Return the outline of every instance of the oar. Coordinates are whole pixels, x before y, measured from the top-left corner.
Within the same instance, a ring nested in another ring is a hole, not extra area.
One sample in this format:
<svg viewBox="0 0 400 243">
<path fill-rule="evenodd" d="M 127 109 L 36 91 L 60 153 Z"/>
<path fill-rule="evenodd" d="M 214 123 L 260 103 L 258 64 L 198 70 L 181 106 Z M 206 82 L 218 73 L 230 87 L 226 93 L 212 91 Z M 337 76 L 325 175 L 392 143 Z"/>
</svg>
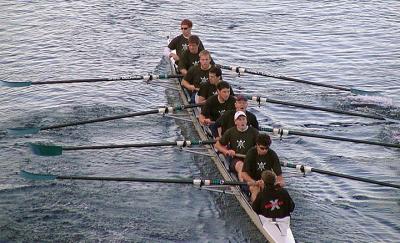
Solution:
<svg viewBox="0 0 400 243">
<path fill-rule="evenodd" d="M 378 181 L 370 179 L 359 177 L 343 174 L 335 172 L 318 169 L 312 167 L 299 164 L 297 165 L 286 162 L 280 162 L 281 166 L 286 167 L 293 168 L 297 169 L 297 171 L 301 172 L 305 175 L 308 173 L 314 172 L 344 178 L 350 179 L 373 184 L 385 186 L 389 187 L 398 188 L 400 189 L 400 185 L 393 184 L 385 182 Z M 243 158 L 247 157 L 246 156 L 242 154 L 237 154 L 236 157 Z"/>
<path fill-rule="evenodd" d="M 137 112 L 114 116 L 99 118 L 83 121 L 54 125 L 50 126 L 38 127 L 24 127 L 8 128 L 7 131 L 8 134 L 17 135 L 19 136 L 29 134 L 35 134 L 43 130 L 48 130 L 66 127 L 86 124 L 113 120 L 131 117 L 153 114 L 159 114 L 157 113 L 165 114 L 190 108 L 198 107 L 200 105 L 191 104 L 193 105 L 178 105 L 174 107 L 166 107 L 154 109 L 146 111 Z"/>
<path fill-rule="evenodd" d="M 400 148 L 400 144 L 387 143 L 372 141 L 365 140 L 361 140 L 349 138 L 333 136 L 310 133 L 309 133 L 298 131 L 291 131 L 287 129 L 280 128 L 262 127 L 259 130 L 274 133 L 272 134 L 281 136 L 288 135 L 294 135 L 310 137 L 325 139 L 350 142 L 374 145 L 387 147 Z"/>
<path fill-rule="evenodd" d="M 335 113 L 342 114 L 350 115 L 353 116 L 362 117 L 381 120 L 385 120 L 389 121 L 394 122 L 393 119 L 387 119 L 384 117 L 376 115 L 367 114 L 355 112 L 345 111 L 340 110 L 331 108 L 320 107 L 297 103 L 284 101 L 276 100 L 264 97 L 247 95 L 243 95 L 248 99 L 261 103 L 261 102 L 272 103 L 289 106 L 304 108 L 304 109 L 317 110 Z"/>
<path fill-rule="evenodd" d="M 338 90 L 344 91 L 348 91 L 354 94 L 363 95 L 376 95 L 380 92 L 376 91 L 367 91 L 354 88 L 349 88 L 341 86 L 314 82 L 300 79 L 278 75 L 270 74 L 262 72 L 254 71 L 248 69 L 243 67 L 231 66 L 218 65 L 221 69 L 231 70 L 240 74 L 241 73 L 247 73 L 261 76 L 290 81 L 312 85 L 316 86 L 325 87 Z"/>
<path fill-rule="evenodd" d="M 136 80 L 144 80 L 148 81 L 156 79 L 162 79 L 177 78 L 182 77 L 182 75 L 178 75 L 158 74 L 148 74 L 150 75 L 136 76 L 131 76 L 111 78 L 103 78 L 83 79 L 61 80 L 46 81 L 34 82 L 28 81 L 16 82 L 0 80 L 0 86 L 9 87 L 25 87 L 33 85 L 44 85 L 50 84 L 73 83 L 82 83 L 105 82 L 113 82 L 117 81 Z"/>
<path fill-rule="evenodd" d="M 190 184 L 194 185 L 198 187 L 216 185 L 221 186 L 225 186 L 248 185 L 244 182 L 234 181 L 227 181 L 220 179 L 194 179 L 164 178 L 150 178 L 128 177 L 113 177 L 91 176 L 83 176 L 65 175 L 43 174 L 39 174 L 21 170 L 20 172 L 20 176 L 26 179 L 31 180 L 79 180 L 102 181 L 107 181 L 130 182 L 157 183 L 182 184 Z"/>
<path fill-rule="evenodd" d="M 204 140 L 206 141 L 198 140 L 182 140 L 184 141 L 167 142 L 149 143 L 127 144 L 98 145 L 96 146 L 74 146 L 66 147 L 55 145 L 47 145 L 43 144 L 31 143 L 29 145 L 33 153 L 37 155 L 44 156 L 55 156 L 62 155 L 62 151 L 81 150 L 89 150 L 104 149 L 127 148 L 135 148 L 150 147 L 173 146 L 184 147 L 188 147 L 192 145 L 200 145 L 213 144 L 217 141 L 213 140 Z"/>
<path fill-rule="evenodd" d="M 359 177 L 339 173 L 330 171 L 323 170 L 299 164 L 297 165 L 285 162 L 281 162 L 281 166 L 292 168 L 295 168 L 296 170 L 305 174 L 312 172 L 334 176 L 353 180 L 369 183 L 379 185 L 396 188 L 400 189 L 400 185 L 393 184 L 385 182 Z"/>
</svg>

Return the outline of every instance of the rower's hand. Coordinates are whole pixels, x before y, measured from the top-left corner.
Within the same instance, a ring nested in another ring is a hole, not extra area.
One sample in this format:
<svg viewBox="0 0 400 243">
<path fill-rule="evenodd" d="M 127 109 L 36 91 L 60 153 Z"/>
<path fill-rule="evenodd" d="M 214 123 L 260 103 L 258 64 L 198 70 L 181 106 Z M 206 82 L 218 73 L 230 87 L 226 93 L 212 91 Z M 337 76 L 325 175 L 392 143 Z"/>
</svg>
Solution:
<svg viewBox="0 0 400 243">
<path fill-rule="evenodd" d="M 263 180 L 257 180 L 255 183 L 256 187 L 257 186 L 262 190 L 263 190 L 265 185 Z"/>
<path fill-rule="evenodd" d="M 198 91 L 194 85 L 191 85 L 190 87 L 190 91 L 193 92 Z"/>
<path fill-rule="evenodd" d="M 283 181 L 278 181 L 274 184 L 282 188 L 285 186 L 285 182 Z"/>
<path fill-rule="evenodd" d="M 170 57 L 171 57 L 176 61 L 180 60 L 179 59 L 179 56 L 178 55 L 174 53 L 170 53 L 169 56 Z"/>
<path fill-rule="evenodd" d="M 207 118 L 206 119 L 205 118 L 203 122 L 205 126 L 206 124 L 208 126 L 212 124 L 212 123 L 211 119 Z"/>
<path fill-rule="evenodd" d="M 237 153 L 233 150 L 227 150 L 225 154 L 225 156 L 227 156 L 234 157 L 236 154 Z"/>
</svg>

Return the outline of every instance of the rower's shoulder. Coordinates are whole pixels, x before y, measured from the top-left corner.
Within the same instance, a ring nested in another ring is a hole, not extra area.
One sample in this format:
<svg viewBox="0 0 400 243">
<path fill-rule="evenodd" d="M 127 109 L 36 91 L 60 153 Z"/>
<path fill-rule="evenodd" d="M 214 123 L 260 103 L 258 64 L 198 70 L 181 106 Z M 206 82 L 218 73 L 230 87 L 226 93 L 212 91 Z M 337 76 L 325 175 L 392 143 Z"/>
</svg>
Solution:
<svg viewBox="0 0 400 243">
<path fill-rule="evenodd" d="M 245 111 L 247 117 L 251 116 L 252 117 L 256 117 L 254 113 L 248 110 Z"/>
</svg>

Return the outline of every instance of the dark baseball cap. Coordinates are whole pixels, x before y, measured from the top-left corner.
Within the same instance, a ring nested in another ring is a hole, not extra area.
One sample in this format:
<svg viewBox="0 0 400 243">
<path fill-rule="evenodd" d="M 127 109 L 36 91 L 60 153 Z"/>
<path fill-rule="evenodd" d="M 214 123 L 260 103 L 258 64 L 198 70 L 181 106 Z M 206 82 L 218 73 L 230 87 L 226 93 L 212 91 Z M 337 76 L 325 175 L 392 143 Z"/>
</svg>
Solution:
<svg viewBox="0 0 400 243">
<path fill-rule="evenodd" d="M 248 100 L 246 96 L 242 95 L 237 95 L 236 97 L 236 101 L 247 101 Z"/>
</svg>

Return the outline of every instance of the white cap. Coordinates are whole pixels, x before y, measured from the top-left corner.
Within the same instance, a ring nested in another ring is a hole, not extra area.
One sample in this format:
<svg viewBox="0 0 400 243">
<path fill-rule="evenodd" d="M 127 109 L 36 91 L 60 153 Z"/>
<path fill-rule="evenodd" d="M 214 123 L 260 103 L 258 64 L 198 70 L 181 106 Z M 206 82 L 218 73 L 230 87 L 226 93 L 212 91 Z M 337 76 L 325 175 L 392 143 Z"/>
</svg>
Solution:
<svg viewBox="0 0 400 243">
<path fill-rule="evenodd" d="M 240 116 L 244 116 L 247 117 L 245 113 L 246 112 L 241 111 L 237 111 L 234 116 L 234 120 L 238 119 Z"/>
</svg>

